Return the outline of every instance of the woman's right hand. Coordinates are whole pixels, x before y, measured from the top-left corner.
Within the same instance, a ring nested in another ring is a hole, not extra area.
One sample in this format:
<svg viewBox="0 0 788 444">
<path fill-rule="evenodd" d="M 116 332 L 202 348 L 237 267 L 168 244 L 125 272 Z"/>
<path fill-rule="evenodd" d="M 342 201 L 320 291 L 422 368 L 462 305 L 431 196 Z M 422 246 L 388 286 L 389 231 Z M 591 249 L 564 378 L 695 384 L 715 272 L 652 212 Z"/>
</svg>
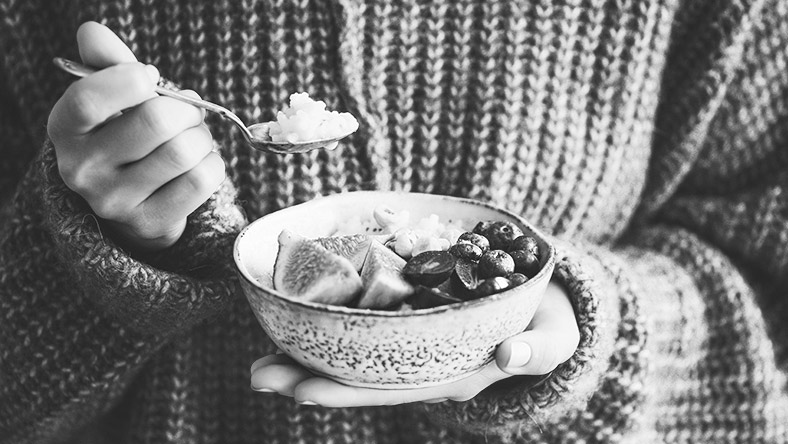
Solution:
<svg viewBox="0 0 788 444">
<path fill-rule="evenodd" d="M 183 233 L 187 216 L 209 198 L 225 178 L 225 163 L 213 149 L 212 136 L 203 121 L 204 111 L 174 99 L 157 95 L 154 90 L 160 75 L 155 67 L 137 62 L 131 50 L 109 29 L 95 22 L 86 22 L 78 29 L 77 38 L 81 57 L 84 63 L 102 70 L 72 83 L 54 106 L 49 118 L 47 130 L 56 150 L 59 171 L 66 185 L 84 198 L 118 242 L 125 247 L 137 251 L 156 251 L 174 244 Z M 196 92 L 183 91 L 196 97 Z"/>
</svg>

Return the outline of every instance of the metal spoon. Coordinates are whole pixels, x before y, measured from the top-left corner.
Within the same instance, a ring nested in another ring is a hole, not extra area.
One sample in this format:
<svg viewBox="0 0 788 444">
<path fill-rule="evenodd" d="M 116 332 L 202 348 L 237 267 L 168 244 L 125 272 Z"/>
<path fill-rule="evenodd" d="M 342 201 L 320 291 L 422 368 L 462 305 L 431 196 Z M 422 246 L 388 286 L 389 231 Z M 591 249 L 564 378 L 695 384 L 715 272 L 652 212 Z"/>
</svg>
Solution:
<svg viewBox="0 0 788 444">
<path fill-rule="evenodd" d="M 257 150 L 281 154 L 287 154 L 302 153 L 321 148 L 331 149 L 336 147 L 338 141 L 350 135 L 353 131 L 335 138 L 298 142 L 273 142 L 268 134 L 268 123 L 260 123 L 251 125 L 247 127 L 239 117 L 228 109 L 208 101 L 193 98 L 172 90 L 157 85 L 155 90 L 158 94 L 176 99 L 218 114 L 234 123 L 240 130 L 248 145 Z M 96 69 L 87 66 L 61 57 L 55 57 L 53 61 L 57 67 L 75 76 L 84 77 L 96 72 Z"/>
</svg>

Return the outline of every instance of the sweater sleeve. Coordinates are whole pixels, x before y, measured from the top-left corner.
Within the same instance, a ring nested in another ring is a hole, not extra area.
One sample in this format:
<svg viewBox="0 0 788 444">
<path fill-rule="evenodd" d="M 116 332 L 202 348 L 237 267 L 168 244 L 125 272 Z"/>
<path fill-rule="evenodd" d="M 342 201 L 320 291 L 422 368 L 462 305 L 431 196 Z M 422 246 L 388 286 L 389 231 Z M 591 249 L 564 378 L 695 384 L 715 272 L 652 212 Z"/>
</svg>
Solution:
<svg viewBox="0 0 788 444">
<path fill-rule="evenodd" d="M 785 326 L 780 339 L 773 336 L 787 313 L 785 299 L 777 300 L 777 276 L 750 275 L 719 249 L 680 225 L 656 224 L 637 233 L 626 245 L 612 249 L 556 240 L 559 257 L 554 278 L 565 286 L 575 308 L 582 339 L 574 356 L 546 376 L 512 378 L 488 389 L 466 403 L 448 402 L 423 406 L 438 422 L 477 433 L 536 442 L 614 442 L 631 433 L 638 437 L 630 442 L 663 442 L 667 430 L 696 438 L 695 442 L 711 442 L 715 436 L 733 436 L 743 440 L 752 434 L 772 436 L 779 431 L 788 406 L 784 391 L 785 369 L 775 362 L 775 346 L 785 351 Z M 764 302 L 776 311 L 763 315 Z"/>
<path fill-rule="evenodd" d="M 788 263 L 788 163 L 785 150 L 788 145 L 788 77 L 785 70 L 788 10 L 776 2 L 757 2 L 747 9 L 732 0 L 700 22 L 692 7 L 677 19 L 674 34 L 678 39 L 669 52 L 649 173 L 639 210 L 628 234 L 613 246 L 588 245 L 578 241 L 555 239 L 558 255 L 555 278 L 564 285 L 576 311 L 582 339 L 575 356 L 544 377 L 510 379 L 463 403 L 447 402 L 422 406 L 438 421 L 451 426 L 528 442 L 753 442 L 780 442 L 788 439 L 783 423 L 788 411 L 785 380 L 788 372 L 788 299 L 784 296 Z M 704 54 L 682 41 L 703 41 Z"/>
<path fill-rule="evenodd" d="M 171 337 L 220 312 L 230 299 L 237 296 L 231 262 L 231 248 L 235 236 L 244 223 L 244 217 L 234 203 L 234 190 L 227 183 L 207 202 L 190 216 L 183 236 L 173 247 L 144 261 L 129 255 L 104 236 L 96 219 L 85 202 L 65 186 L 59 176 L 53 146 L 48 141 L 18 187 L 12 202 L 6 207 L 0 244 L 0 398 L 0 435 L 12 442 L 42 441 L 72 431 L 108 409 L 118 398 L 143 363 Z"/>
</svg>

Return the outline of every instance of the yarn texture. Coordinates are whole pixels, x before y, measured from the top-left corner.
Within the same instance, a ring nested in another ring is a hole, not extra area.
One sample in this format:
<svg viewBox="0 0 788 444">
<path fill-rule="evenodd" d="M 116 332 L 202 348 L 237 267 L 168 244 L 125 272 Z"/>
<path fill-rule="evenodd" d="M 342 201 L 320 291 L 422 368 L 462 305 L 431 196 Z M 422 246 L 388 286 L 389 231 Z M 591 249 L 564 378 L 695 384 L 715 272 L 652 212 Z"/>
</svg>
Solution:
<svg viewBox="0 0 788 444">
<path fill-rule="evenodd" d="M 402 0 L 215 0 L 211 2 L 138 0 L 0 0 L 0 443 L 499 443 L 788 443 L 788 276 L 788 4 L 783 0 L 543 0 Z M 551 235 L 558 253 L 555 277 L 571 297 L 582 337 L 576 354 L 546 376 L 509 378 L 468 401 L 347 409 L 297 405 L 290 398 L 249 389 L 249 364 L 276 349 L 258 325 L 238 287 L 232 264 L 232 242 L 245 224 L 268 213 L 321 195 L 367 189 L 401 190 L 472 197 L 516 211 Z M 74 35 L 79 24 L 89 19 L 105 23 L 125 41 L 141 61 L 153 64 L 169 79 L 235 111 L 249 123 L 272 120 L 292 92 L 302 91 L 358 118 L 362 127 L 336 149 L 282 157 L 250 150 L 229 123 L 208 115 L 211 131 L 228 168 L 228 178 L 212 198 L 190 216 L 184 236 L 172 247 L 149 257 L 134 256 L 114 243 L 84 200 L 63 184 L 45 127 L 51 108 L 73 79 L 51 67 L 52 56 L 79 59 Z"/>
</svg>

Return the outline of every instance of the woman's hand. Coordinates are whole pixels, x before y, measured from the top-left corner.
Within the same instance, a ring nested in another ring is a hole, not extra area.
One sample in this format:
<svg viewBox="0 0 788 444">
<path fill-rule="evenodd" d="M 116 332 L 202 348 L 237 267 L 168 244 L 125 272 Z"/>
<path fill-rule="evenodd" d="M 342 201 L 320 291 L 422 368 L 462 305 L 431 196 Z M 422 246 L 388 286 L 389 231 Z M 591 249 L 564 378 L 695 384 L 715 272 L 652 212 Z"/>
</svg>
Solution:
<svg viewBox="0 0 788 444">
<path fill-rule="evenodd" d="M 579 344 L 579 333 L 573 309 L 563 288 L 551 281 L 540 306 L 526 331 L 504 341 L 497 349 L 496 359 L 479 372 L 460 381 L 439 386 L 420 389 L 388 390 L 362 388 L 347 386 L 325 378 L 314 375 L 284 354 L 269 355 L 256 361 L 251 367 L 251 384 L 253 389 L 262 392 L 274 392 L 295 398 L 296 402 L 307 405 L 319 405 L 327 407 L 346 407 L 391 405 L 415 402 L 467 401 L 495 382 L 517 375 L 542 375 L 554 370 L 558 365 L 571 357 Z"/>
<path fill-rule="evenodd" d="M 126 45 L 109 29 L 95 22 L 87 22 L 78 29 L 77 38 L 82 61 L 101 70 L 71 84 L 53 108 L 48 121 L 48 132 L 55 147 L 59 171 L 66 185 L 84 198 L 121 244 L 135 250 L 157 250 L 173 245 L 182 234 L 187 216 L 209 198 L 225 178 L 224 161 L 214 152 L 211 134 L 203 122 L 204 111 L 174 99 L 158 96 L 154 90 L 160 74 L 153 66 L 140 64 Z M 196 92 L 184 91 L 196 97 Z"/>
</svg>

